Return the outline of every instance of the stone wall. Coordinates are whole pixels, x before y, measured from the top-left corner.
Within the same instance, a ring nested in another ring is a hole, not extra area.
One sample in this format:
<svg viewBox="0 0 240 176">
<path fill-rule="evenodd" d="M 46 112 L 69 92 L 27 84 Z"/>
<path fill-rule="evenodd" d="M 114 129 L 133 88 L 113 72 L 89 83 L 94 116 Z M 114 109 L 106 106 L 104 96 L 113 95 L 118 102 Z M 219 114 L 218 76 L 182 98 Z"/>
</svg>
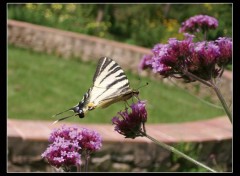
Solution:
<svg viewBox="0 0 240 176">
<path fill-rule="evenodd" d="M 138 64 L 143 55 L 151 53 L 150 49 L 126 44 L 100 38 L 92 36 L 89 36 L 77 33 L 60 30 L 52 28 L 35 25 L 29 23 L 12 20 L 8 20 L 8 43 L 21 47 L 33 49 L 35 51 L 39 51 L 43 52 L 52 53 L 67 59 L 71 57 L 78 58 L 85 60 L 96 60 L 103 56 L 108 56 L 112 58 L 118 62 L 122 66 L 126 69 L 136 72 Z"/>
<path fill-rule="evenodd" d="M 103 146 L 102 149 L 91 155 L 88 172 L 185 172 L 201 172 L 203 170 L 196 167 L 196 165 L 152 143 L 140 142 L 103 142 Z M 8 145 L 8 172 L 57 172 L 52 167 L 41 158 L 40 154 L 47 149 L 48 142 L 30 141 L 24 141 L 17 139 L 9 138 Z M 231 140 L 222 140 L 220 141 L 209 141 L 198 143 L 172 144 L 182 152 L 191 156 L 195 159 L 220 172 L 232 172 L 232 156 L 231 158 L 232 149 Z"/>
</svg>

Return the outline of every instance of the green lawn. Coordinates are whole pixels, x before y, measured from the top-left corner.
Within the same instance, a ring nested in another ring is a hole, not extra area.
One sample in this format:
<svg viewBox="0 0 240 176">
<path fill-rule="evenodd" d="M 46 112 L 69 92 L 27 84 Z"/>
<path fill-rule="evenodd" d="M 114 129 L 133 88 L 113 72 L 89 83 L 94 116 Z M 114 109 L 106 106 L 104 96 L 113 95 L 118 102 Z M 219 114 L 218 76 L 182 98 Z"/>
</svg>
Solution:
<svg viewBox="0 0 240 176">
<path fill-rule="evenodd" d="M 65 59 L 54 56 L 9 46 L 8 51 L 8 68 L 7 73 L 8 89 L 7 96 L 8 118 L 23 119 L 38 119 L 54 121 L 57 118 L 52 118 L 52 115 L 67 109 L 75 105 L 81 100 L 83 95 L 92 84 L 92 79 L 96 66 L 96 62 L 84 62 L 73 59 Z M 224 114 L 223 110 L 211 107 L 184 91 L 176 87 L 165 85 L 159 82 L 153 81 L 147 78 L 141 78 L 141 84 L 138 76 L 126 71 L 132 87 L 136 88 L 148 81 L 149 85 L 140 89 L 140 99 L 147 100 L 148 120 L 149 123 L 167 122 L 180 122 L 212 118 Z M 89 123 L 111 123 L 112 117 L 116 115 L 120 110 L 124 110 L 125 106 L 123 102 L 119 102 L 105 109 L 96 109 L 88 113 L 86 117 L 82 119 L 75 117 L 66 120 L 70 122 Z M 69 115 L 70 111 L 62 116 Z M 131 99 L 128 103 L 131 104 Z"/>
</svg>

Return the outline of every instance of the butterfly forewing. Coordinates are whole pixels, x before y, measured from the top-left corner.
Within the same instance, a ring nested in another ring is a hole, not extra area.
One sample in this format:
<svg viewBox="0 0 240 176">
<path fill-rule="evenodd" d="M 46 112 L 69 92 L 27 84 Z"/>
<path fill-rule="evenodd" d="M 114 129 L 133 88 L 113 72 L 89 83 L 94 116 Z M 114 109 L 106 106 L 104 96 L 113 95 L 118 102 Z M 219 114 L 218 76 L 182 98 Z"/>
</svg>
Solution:
<svg viewBox="0 0 240 176">
<path fill-rule="evenodd" d="M 116 62 L 109 58 L 105 57 L 104 57 L 99 60 L 99 62 L 96 71 L 94 75 L 93 82 L 94 86 L 92 88 L 91 94 L 90 101 L 99 106 L 106 100 L 111 104 L 111 99 L 115 99 L 116 102 L 118 96 L 121 100 L 121 95 L 123 95 L 127 93 L 132 92 L 132 90 L 129 85 L 129 82 L 123 70 L 122 69 Z"/>
<path fill-rule="evenodd" d="M 116 62 L 109 58 L 105 57 L 104 57 L 99 60 L 98 66 L 94 75 L 93 79 L 93 83 L 95 87 L 110 89 L 113 88 L 113 89 L 117 89 L 122 86 L 125 87 L 129 87 L 129 82 L 123 70 L 122 69 Z"/>
</svg>

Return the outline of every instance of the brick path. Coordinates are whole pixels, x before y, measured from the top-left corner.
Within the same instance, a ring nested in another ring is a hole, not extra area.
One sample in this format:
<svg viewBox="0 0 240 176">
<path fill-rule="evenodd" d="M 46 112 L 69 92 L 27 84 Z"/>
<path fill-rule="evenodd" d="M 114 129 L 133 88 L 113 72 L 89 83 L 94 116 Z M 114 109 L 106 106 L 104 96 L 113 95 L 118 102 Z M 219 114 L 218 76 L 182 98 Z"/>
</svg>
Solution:
<svg viewBox="0 0 240 176">
<path fill-rule="evenodd" d="M 231 139 L 233 132 L 232 125 L 226 116 L 223 116 L 208 120 L 196 121 L 194 122 L 176 123 L 146 124 L 146 129 L 148 134 L 153 137 L 160 141 L 168 143 L 183 142 L 201 142 L 205 141 L 218 140 Z M 53 125 L 51 121 L 22 120 L 8 119 L 7 124 L 7 136 L 12 137 L 21 138 L 22 140 L 43 141 L 47 140 L 51 131 L 51 129 L 59 127 L 63 124 L 69 125 L 72 123 L 65 122 L 59 122 Z M 114 126 L 106 124 L 82 124 L 74 124 L 80 127 L 84 127 L 98 131 L 101 135 L 104 142 L 124 141 L 133 142 L 151 142 L 146 138 L 137 138 L 133 140 L 131 139 L 126 139 L 118 133 L 114 131 Z"/>
</svg>

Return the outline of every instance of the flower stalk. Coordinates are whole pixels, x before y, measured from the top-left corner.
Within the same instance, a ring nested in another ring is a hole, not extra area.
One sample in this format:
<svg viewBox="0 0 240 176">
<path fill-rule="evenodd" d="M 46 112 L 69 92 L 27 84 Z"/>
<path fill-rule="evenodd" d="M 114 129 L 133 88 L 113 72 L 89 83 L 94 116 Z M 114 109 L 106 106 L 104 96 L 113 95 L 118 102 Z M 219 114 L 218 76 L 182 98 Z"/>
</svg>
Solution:
<svg viewBox="0 0 240 176">
<path fill-rule="evenodd" d="M 232 115 L 230 109 L 228 107 L 228 105 L 227 105 L 225 100 L 220 90 L 217 86 L 212 80 L 206 81 L 191 73 L 187 71 L 184 71 L 184 74 L 189 77 L 193 78 L 193 79 L 198 81 L 206 85 L 214 90 L 223 107 L 223 108 L 225 111 L 225 112 L 227 115 L 231 123 L 232 123 Z"/>
<path fill-rule="evenodd" d="M 219 99 L 228 117 L 231 123 L 232 123 L 232 114 L 227 104 L 226 103 L 225 99 L 224 99 L 222 94 L 218 87 L 211 81 L 210 81 L 212 85 L 212 87 Z"/>
<path fill-rule="evenodd" d="M 81 165 L 79 164 L 76 165 L 77 169 L 77 172 L 81 172 Z"/>
<path fill-rule="evenodd" d="M 85 172 L 89 171 L 88 170 L 89 159 L 90 157 L 89 153 L 86 151 L 85 156 Z"/>
<path fill-rule="evenodd" d="M 208 86 L 208 87 L 212 87 L 213 85 L 209 83 L 210 82 L 203 80 L 205 79 L 202 79 L 199 77 L 195 75 L 190 72 L 186 71 L 182 72 L 187 76 L 193 79 L 194 80 L 196 80 Z"/>
<path fill-rule="evenodd" d="M 207 170 L 211 172 L 216 172 L 214 173 L 218 172 L 216 171 L 213 169 L 212 169 L 209 167 L 197 161 L 192 158 L 181 152 L 175 148 L 164 143 L 160 141 L 159 141 L 145 133 L 146 132 L 141 131 L 138 133 L 140 133 L 144 136 L 151 140 L 158 145 L 169 151 L 174 153 L 182 157 L 195 164 L 206 169 Z"/>
</svg>

